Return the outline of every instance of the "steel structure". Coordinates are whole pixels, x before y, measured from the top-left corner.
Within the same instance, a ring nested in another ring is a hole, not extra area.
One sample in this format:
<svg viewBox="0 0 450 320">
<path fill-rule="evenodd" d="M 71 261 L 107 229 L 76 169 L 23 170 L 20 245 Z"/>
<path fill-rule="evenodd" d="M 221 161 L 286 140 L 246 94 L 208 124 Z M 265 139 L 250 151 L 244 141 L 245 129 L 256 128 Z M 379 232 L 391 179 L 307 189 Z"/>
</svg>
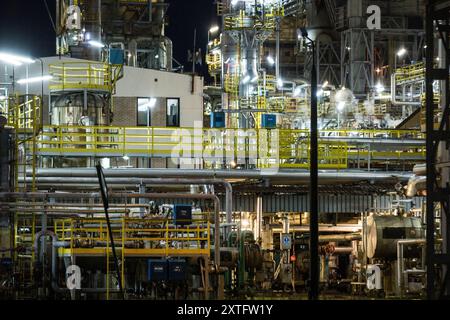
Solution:
<svg viewBox="0 0 450 320">
<path fill-rule="evenodd" d="M 427 227 L 427 294 L 429 299 L 448 297 L 450 293 L 450 221 L 449 156 L 450 129 L 449 68 L 450 64 L 449 45 L 450 24 L 449 20 L 450 6 L 449 1 L 428 0 L 426 14 L 427 51 L 426 58 L 426 121 L 427 143 L 427 209 L 426 213 Z M 433 85 L 436 80 L 439 84 L 440 104 L 436 105 L 434 99 L 435 93 Z M 442 236 L 442 250 L 436 251 L 436 237 L 439 232 Z M 439 116 L 435 117 L 435 109 L 439 109 Z M 440 57 L 437 64 L 436 57 Z M 440 230 L 436 227 L 440 224 Z"/>
</svg>

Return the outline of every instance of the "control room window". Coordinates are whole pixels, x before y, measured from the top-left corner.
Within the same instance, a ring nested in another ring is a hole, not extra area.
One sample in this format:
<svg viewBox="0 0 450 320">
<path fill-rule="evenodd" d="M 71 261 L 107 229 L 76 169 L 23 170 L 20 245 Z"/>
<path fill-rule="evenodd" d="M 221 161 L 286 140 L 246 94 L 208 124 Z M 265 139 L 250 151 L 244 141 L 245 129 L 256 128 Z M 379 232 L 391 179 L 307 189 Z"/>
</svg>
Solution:
<svg viewBox="0 0 450 320">
<path fill-rule="evenodd" d="M 140 126 L 151 126 L 151 110 L 154 106 L 156 103 L 156 99 L 154 98 L 138 98 L 138 114 L 137 125 Z"/>
<path fill-rule="evenodd" d="M 179 127 L 180 125 L 180 99 L 176 98 L 169 98 L 165 101 L 167 101 L 166 105 L 167 113 L 167 121 L 166 125 L 169 127 Z"/>
</svg>

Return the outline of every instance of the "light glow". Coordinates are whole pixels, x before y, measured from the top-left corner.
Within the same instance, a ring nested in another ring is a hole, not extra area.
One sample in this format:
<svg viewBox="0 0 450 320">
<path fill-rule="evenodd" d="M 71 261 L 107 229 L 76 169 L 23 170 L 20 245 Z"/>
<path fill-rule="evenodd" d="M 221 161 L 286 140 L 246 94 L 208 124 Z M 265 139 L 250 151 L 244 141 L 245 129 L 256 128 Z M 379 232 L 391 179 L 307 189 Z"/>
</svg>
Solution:
<svg viewBox="0 0 450 320">
<path fill-rule="evenodd" d="M 219 31 L 219 26 L 215 25 L 217 26 L 213 26 L 209 29 L 209 33 L 213 34 L 214 33 Z"/>
<path fill-rule="evenodd" d="M 407 52 L 408 51 L 404 48 L 402 48 L 397 52 L 397 56 L 400 57 L 406 54 Z"/>
<path fill-rule="evenodd" d="M 21 79 L 16 82 L 19 84 L 26 84 L 40 82 L 51 80 L 53 77 L 50 75 L 44 75 L 46 76 L 33 77 L 29 78 Z"/>
<path fill-rule="evenodd" d="M 28 63 L 32 63 L 36 62 L 32 59 L 27 57 L 20 56 L 2 52 L 0 52 L 0 61 L 17 66 L 19 66 L 25 63 L 30 64 Z"/>
<path fill-rule="evenodd" d="M 273 57 L 269 56 L 267 57 L 267 61 L 270 65 L 274 65 L 275 63 L 275 61 Z"/>
<path fill-rule="evenodd" d="M 87 43 L 92 46 L 98 48 L 102 48 L 106 46 L 102 43 L 98 41 L 92 40 Z"/>
</svg>

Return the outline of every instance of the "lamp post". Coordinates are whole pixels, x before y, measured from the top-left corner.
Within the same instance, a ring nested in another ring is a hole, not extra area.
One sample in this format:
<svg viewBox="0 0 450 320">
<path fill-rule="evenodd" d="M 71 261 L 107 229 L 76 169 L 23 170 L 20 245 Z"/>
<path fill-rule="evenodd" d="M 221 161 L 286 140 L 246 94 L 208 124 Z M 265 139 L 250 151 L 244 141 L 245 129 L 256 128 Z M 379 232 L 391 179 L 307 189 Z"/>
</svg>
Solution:
<svg viewBox="0 0 450 320">
<path fill-rule="evenodd" d="M 309 300 L 317 300 L 319 295 L 319 263 L 318 240 L 319 236 L 318 219 L 318 116 L 317 107 L 318 103 L 317 94 L 318 86 L 316 52 L 316 44 L 308 35 L 306 28 L 301 28 L 302 37 L 309 41 L 308 45 L 311 47 L 313 56 L 312 60 L 311 83 L 311 102 L 310 147 L 310 249 L 310 268 L 309 295 Z"/>
</svg>

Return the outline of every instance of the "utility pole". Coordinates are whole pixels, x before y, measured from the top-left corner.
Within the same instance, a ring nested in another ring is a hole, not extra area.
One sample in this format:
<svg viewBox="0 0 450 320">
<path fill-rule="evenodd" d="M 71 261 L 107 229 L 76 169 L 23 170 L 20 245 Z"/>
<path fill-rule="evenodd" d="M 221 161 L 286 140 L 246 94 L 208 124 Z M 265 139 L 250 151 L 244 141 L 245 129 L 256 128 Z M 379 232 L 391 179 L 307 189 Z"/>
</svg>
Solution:
<svg viewBox="0 0 450 320">
<path fill-rule="evenodd" d="M 318 244 L 319 232 L 318 209 L 318 122 L 318 114 L 317 107 L 318 103 L 317 94 L 318 83 L 317 74 L 316 43 L 309 37 L 306 28 L 301 28 L 302 35 L 305 39 L 309 40 L 313 58 L 312 62 L 311 79 L 311 107 L 310 130 L 310 203 L 310 267 L 309 300 L 317 300 L 319 296 L 319 259 Z"/>
<path fill-rule="evenodd" d="M 192 69 L 193 75 L 195 75 L 195 71 L 196 57 L 196 27 L 194 30 L 193 51 L 192 56 Z"/>
</svg>

